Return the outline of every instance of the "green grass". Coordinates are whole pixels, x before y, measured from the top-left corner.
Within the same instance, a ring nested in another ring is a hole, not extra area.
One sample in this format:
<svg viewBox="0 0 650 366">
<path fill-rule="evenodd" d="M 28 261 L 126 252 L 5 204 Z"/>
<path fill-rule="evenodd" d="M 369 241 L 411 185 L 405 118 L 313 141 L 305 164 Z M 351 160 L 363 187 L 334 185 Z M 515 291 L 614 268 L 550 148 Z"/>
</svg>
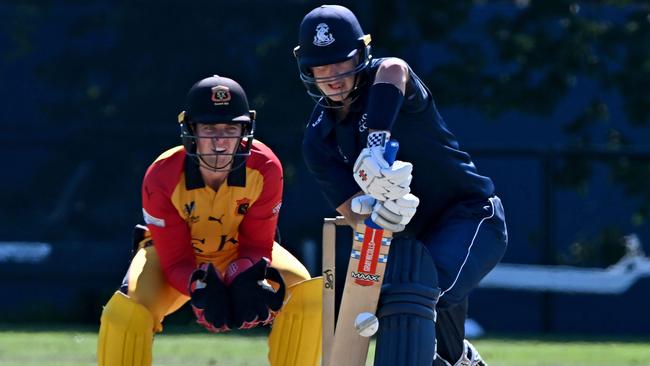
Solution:
<svg viewBox="0 0 650 366">
<path fill-rule="evenodd" d="M 523 337 L 501 336 L 481 339 L 473 342 L 491 366 L 633 366 L 650 365 L 650 339 L 580 337 Z M 157 336 L 154 345 L 154 365 L 257 366 L 267 364 L 266 355 L 268 350 L 265 331 L 242 332 L 226 335 L 205 333 L 194 328 L 172 328 Z M 96 329 L 79 327 L 60 327 L 56 328 L 15 326 L 0 326 L 0 366 L 86 366 L 95 364 Z"/>
<path fill-rule="evenodd" d="M 566 337 L 562 338 L 502 337 L 478 340 L 473 342 L 477 347 L 486 361 L 490 361 L 490 365 L 516 366 L 633 366 L 650 365 L 650 340 L 588 338 Z"/>
</svg>

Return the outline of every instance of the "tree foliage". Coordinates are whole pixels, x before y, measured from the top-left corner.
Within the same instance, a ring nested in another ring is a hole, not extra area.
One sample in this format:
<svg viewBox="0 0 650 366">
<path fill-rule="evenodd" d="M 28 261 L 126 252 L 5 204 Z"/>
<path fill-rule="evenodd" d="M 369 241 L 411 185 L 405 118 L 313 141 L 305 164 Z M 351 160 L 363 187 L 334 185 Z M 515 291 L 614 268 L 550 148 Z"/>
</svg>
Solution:
<svg viewBox="0 0 650 366">
<path fill-rule="evenodd" d="M 39 92 L 35 99 L 40 120 L 24 121 L 12 139 L 34 127 L 53 131 L 45 142 L 51 154 L 32 164 L 36 175 L 20 190 L 6 190 L 4 199 L 24 199 L 23 204 L 47 224 L 32 233 L 51 238 L 102 236 L 115 237 L 115 227 L 125 228 L 138 220 L 139 183 L 146 167 L 163 148 L 178 144 L 175 116 L 183 107 L 184 95 L 193 82 L 214 72 L 233 77 L 243 85 L 259 115 L 258 135 L 279 154 L 285 167 L 287 190 L 301 190 L 304 184 L 298 144 L 311 104 L 300 84 L 291 51 L 296 42 L 299 20 L 315 4 L 301 1 L 274 2 L 254 1 L 145 2 L 71 1 L 27 1 L 2 5 L 6 49 L 1 65 L 23 70 L 8 83 L 18 85 L 23 74 L 29 75 Z M 565 135 L 560 146 L 574 149 L 601 148 L 613 151 L 644 146 L 633 136 L 636 129 L 647 128 L 650 119 L 650 8 L 645 2 L 615 0 L 586 3 L 570 1 L 402 1 L 382 0 L 371 2 L 343 2 L 357 12 L 368 33 L 372 33 L 376 55 L 396 55 L 406 58 L 432 89 L 445 91 L 437 95 L 437 104 L 478 110 L 488 121 L 509 113 L 548 119 L 548 123 L 561 123 Z M 649 169 L 648 161 L 622 157 L 609 160 L 612 180 L 640 203 L 633 220 L 639 225 L 646 223 L 650 210 Z M 591 176 L 590 161 L 575 158 L 562 161 L 557 170 L 557 182 L 570 189 L 583 189 Z M 551 120 L 571 95 L 582 94 L 585 101 L 562 121 Z M 47 191 L 40 200 L 30 200 L 32 194 L 42 188 L 47 181 Z M 26 225 L 23 217 L 6 219 L 14 225 Z M 300 223 L 301 214 L 284 212 Z M 78 174 L 77 184 L 69 178 Z M 66 197 L 65 189 L 76 191 Z"/>
</svg>

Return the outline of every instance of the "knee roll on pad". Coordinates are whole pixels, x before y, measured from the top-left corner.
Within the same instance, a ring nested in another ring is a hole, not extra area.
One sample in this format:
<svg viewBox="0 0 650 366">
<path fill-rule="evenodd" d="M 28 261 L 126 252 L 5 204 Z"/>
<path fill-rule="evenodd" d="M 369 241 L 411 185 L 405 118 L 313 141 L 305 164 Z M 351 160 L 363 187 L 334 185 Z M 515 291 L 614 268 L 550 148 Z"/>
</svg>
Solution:
<svg viewBox="0 0 650 366">
<path fill-rule="evenodd" d="M 98 366 L 151 366 L 152 360 L 153 326 L 154 322 L 152 314 L 142 305 L 135 302 L 121 292 L 116 291 L 104 308 L 102 314 L 97 349 Z"/>
<path fill-rule="evenodd" d="M 375 355 L 374 366 L 411 366 L 430 365 L 433 361 L 435 353 L 435 308 L 440 292 L 438 285 L 436 269 L 432 258 L 421 242 L 411 239 L 394 239 L 391 244 L 389 258 L 378 308 L 379 327 Z"/>
<path fill-rule="evenodd" d="M 268 341 L 269 345 L 269 352 L 268 356 L 271 366 L 319 366 L 322 349 L 322 278 L 318 277 L 300 282 L 288 288 L 284 305 L 274 320 Z"/>
</svg>

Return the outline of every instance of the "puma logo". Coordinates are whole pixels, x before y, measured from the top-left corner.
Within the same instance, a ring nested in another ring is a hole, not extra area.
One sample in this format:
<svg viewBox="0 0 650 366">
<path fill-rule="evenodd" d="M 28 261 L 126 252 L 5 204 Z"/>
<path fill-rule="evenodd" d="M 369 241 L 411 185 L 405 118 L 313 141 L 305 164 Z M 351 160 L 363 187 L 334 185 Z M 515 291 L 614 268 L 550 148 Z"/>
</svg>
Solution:
<svg viewBox="0 0 650 366">
<path fill-rule="evenodd" d="M 208 221 L 215 221 L 222 225 L 224 225 L 223 224 L 222 220 L 225 215 L 226 214 L 223 214 L 218 218 L 211 216 L 208 217 Z"/>
<path fill-rule="evenodd" d="M 192 238 L 192 246 L 196 254 L 197 253 L 202 253 L 205 251 L 199 247 L 205 245 L 205 239 Z"/>
</svg>

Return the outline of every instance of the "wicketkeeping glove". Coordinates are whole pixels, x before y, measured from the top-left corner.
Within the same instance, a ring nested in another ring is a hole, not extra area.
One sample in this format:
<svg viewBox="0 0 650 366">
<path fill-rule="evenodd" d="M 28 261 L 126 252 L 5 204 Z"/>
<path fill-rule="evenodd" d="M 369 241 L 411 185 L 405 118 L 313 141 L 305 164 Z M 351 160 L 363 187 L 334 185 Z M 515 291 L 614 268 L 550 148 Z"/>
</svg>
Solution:
<svg viewBox="0 0 650 366">
<path fill-rule="evenodd" d="M 211 263 L 203 263 L 191 274 L 189 290 L 191 306 L 199 324 L 203 326 L 211 332 L 224 332 L 229 330 L 228 323 L 230 315 L 230 310 L 226 286 L 221 278 L 221 276 Z"/>
<path fill-rule="evenodd" d="M 353 169 L 354 179 L 365 194 L 369 195 L 378 200 L 384 201 L 399 198 L 409 193 L 413 167 L 411 163 L 396 160 L 391 167 L 384 157 L 384 146 L 390 135 L 387 131 L 371 132 L 368 137 L 368 146 L 361 151 L 354 165 Z"/>
<path fill-rule="evenodd" d="M 271 323 L 283 304 L 285 293 L 285 284 L 278 271 L 274 268 L 269 267 L 270 263 L 268 259 L 263 258 L 253 265 L 249 258 L 241 258 L 231 262 L 225 278 L 231 297 L 231 309 L 232 315 L 229 323 L 231 328 L 247 329 Z M 269 285 L 266 279 L 272 280 L 280 285 L 277 291 Z"/>
</svg>

